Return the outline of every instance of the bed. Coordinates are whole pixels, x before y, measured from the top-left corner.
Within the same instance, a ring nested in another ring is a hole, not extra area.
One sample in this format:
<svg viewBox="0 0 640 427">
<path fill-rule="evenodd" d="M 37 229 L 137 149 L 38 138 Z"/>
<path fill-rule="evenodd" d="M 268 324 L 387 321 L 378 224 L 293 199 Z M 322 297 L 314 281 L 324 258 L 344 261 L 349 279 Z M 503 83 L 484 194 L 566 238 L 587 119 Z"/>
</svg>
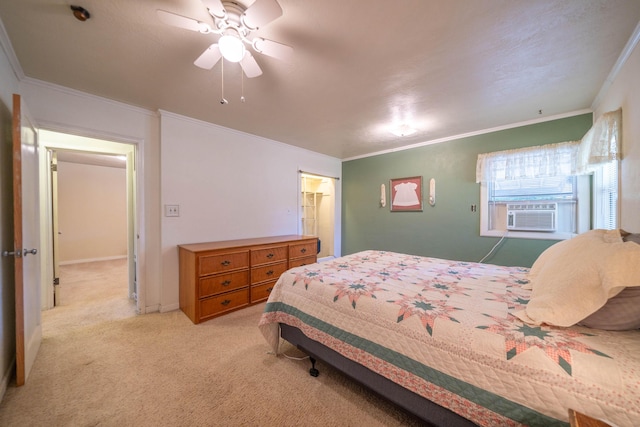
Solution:
<svg viewBox="0 0 640 427">
<path fill-rule="evenodd" d="M 640 291 L 640 245 L 624 239 L 618 230 L 596 230 L 549 247 L 530 269 L 440 259 L 383 251 L 367 250 L 322 263 L 293 268 L 282 275 L 271 292 L 258 327 L 277 355 L 282 338 L 314 357 L 332 365 L 433 425 L 528 426 L 568 425 L 569 408 L 619 427 L 640 426 Z"/>
</svg>

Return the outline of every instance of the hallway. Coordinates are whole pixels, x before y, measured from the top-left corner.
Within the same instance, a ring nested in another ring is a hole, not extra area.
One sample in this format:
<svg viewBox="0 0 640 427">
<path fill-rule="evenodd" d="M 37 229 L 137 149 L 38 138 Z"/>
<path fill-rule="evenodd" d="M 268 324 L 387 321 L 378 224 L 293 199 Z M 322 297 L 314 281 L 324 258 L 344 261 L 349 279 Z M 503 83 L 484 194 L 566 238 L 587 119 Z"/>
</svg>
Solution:
<svg viewBox="0 0 640 427">
<path fill-rule="evenodd" d="M 136 305 L 134 300 L 127 297 L 128 285 L 127 258 L 121 259 L 62 265 L 60 269 L 59 301 L 56 307 L 42 312 L 43 335 L 45 339 L 75 328 L 136 316 Z"/>
</svg>

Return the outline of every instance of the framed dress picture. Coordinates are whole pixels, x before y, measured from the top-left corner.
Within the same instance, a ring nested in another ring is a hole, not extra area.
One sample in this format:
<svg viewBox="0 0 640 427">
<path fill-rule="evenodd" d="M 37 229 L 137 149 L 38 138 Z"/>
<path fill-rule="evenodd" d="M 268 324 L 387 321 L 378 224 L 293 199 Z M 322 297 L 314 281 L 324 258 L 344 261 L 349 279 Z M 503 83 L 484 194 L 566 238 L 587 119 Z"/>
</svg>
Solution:
<svg viewBox="0 0 640 427">
<path fill-rule="evenodd" d="M 394 212 L 419 211 L 423 210 L 422 203 L 422 176 L 414 176 L 416 177 L 399 178 L 390 180 L 390 192 L 391 197 L 390 210 Z"/>
</svg>

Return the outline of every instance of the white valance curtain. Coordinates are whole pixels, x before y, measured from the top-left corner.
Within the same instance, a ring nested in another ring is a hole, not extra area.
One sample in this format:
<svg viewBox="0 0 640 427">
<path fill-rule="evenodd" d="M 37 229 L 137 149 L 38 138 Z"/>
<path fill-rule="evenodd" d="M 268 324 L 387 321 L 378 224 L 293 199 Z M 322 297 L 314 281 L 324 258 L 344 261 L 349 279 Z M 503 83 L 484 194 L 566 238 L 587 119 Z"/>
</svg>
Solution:
<svg viewBox="0 0 640 427">
<path fill-rule="evenodd" d="M 620 160 L 622 114 L 621 109 L 615 111 L 606 113 L 601 116 L 592 127 L 584 136 L 578 149 L 576 170 L 576 174 L 585 174 L 590 173 L 599 166 L 614 160 Z"/>
<path fill-rule="evenodd" d="M 476 182 L 490 182 L 502 180 L 509 180 L 572 175 L 578 152 L 577 147 L 581 141 L 572 141 L 518 149 L 508 150 L 478 155 L 476 174 Z"/>
<path fill-rule="evenodd" d="M 518 149 L 508 150 L 478 155 L 476 174 L 476 182 L 488 182 L 500 180 L 513 180 L 518 179 L 576 175 L 590 173 L 601 165 L 620 158 L 621 109 L 602 115 L 580 141 L 572 141 Z"/>
</svg>

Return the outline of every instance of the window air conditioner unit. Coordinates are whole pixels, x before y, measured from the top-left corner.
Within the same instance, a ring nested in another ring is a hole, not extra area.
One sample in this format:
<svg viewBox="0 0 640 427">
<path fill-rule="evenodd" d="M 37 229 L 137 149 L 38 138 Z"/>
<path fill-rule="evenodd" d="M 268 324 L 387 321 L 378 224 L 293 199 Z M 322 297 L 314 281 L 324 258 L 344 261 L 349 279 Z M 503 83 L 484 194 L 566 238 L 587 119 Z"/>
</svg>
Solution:
<svg viewBox="0 0 640 427">
<path fill-rule="evenodd" d="M 550 232 L 556 230 L 557 207 L 557 203 L 524 203 L 520 204 L 507 204 L 507 230 L 534 231 L 541 231 Z"/>
</svg>

